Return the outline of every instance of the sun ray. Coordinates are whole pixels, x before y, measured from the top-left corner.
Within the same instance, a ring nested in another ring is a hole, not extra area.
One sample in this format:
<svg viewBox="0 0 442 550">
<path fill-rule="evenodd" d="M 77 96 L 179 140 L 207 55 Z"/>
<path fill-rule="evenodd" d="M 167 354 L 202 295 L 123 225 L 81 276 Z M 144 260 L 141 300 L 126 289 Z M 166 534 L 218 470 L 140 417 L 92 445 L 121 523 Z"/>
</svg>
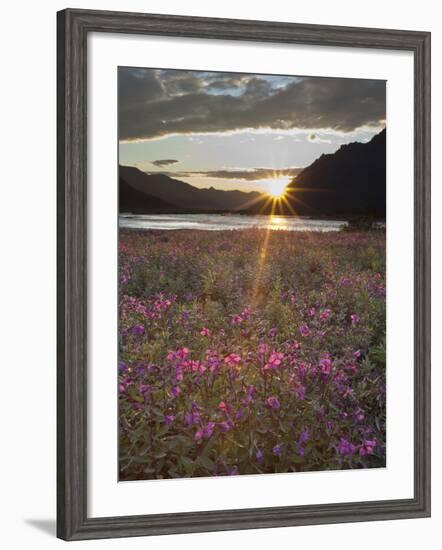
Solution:
<svg viewBox="0 0 442 550">
<path fill-rule="evenodd" d="M 262 274 L 267 254 L 268 243 L 272 229 L 271 229 L 270 224 L 265 231 L 264 237 L 259 255 L 257 270 L 257 274 L 252 294 L 252 309 L 256 306 L 258 300 L 258 296 L 261 283 Z M 276 201 L 272 200 L 270 219 L 274 214 L 274 212 Z"/>
</svg>

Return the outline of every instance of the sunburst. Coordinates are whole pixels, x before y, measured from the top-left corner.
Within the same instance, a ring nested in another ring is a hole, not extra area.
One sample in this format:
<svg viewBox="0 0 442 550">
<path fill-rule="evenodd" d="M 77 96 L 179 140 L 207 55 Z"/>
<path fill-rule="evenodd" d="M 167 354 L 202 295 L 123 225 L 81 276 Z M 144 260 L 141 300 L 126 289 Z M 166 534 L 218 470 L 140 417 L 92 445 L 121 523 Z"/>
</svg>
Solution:
<svg viewBox="0 0 442 550">
<path fill-rule="evenodd" d="M 289 177 L 276 177 L 268 182 L 268 194 L 274 199 L 280 199 L 284 196 L 286 192 L 286 188 L 289 181 Z"/>
</svg>

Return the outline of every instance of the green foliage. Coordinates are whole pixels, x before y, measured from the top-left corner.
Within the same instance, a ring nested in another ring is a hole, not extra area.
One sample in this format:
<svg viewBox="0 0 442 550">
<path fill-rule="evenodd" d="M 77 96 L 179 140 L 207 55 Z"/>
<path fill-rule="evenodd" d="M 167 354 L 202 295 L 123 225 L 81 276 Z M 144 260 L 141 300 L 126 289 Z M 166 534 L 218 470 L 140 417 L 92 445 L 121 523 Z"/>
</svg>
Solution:
<svg viewBox="0 0 442 550">
<path fill-rule="evenodd" d="M 381 231 L 350 231 L 328 234 L 248 230 L 227 232 L 176 231 L 168 233 L 122 231 L 120 246 L 120 373 L 119 413 L 120 425 L 120 479 L 151 479 L 375 467 L 385 465 L 385 233 Z"/>
</svg>

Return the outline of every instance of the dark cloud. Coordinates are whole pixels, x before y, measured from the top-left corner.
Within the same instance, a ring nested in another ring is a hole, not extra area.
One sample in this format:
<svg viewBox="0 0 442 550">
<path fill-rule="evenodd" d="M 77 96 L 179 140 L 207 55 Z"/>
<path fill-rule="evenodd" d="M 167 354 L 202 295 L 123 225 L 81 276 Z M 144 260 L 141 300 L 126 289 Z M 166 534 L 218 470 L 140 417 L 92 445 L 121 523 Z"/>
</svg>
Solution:
<svg viewBox="0 0 442 550">
<path fill-rule="evenodd" d="M 176 172 L 162 172 L 171 177 L 177 178 L 202 177 L 228 179 L 254 181 L 284 176 L 295 176 L 302 171 L 303 167 L 292 167 L 284 169 L 256 168 L 248 170 L 246 169 L 239 169 L 231 170 L 225 169 L 212 171 Z"/>
<path fill-rule="evenodd" d="M 235 88 L 237 88 L 247 82 L 251 77 L 250 75 L 240 74 L 225 76 L 221 75 L 213 80 L 209 80 L 207 86 L 208 89 L 219 90 L 229 90 Z"/>
<path fill-rule="evenodd" d="M 162 71 L 157 73 L 157 77 L 161 82 L 166 93 L 173 96 L 174 95 L 197 92 L 204 87 L 204 82 L 195 75 L 198 74 L 185 71 L 166 70 L 168 71 Z"/>
<path fill-rule="evenodd" d="M 151 165 L 152 164 L 156 166 L 161 167 L 172 165 L 180 162 L 179 160 L 171 159 L 161 159 L 157 160 L 151 161 Z"/>
<path fill-rule="evenodd" d="M 385 82 L 373 80 L 322 78 L 294 78 L 292 82 L 285 77 L 283 85 L 273 86 L 270 79 L 257 76 L 234 75 L 222 73 L 204 73 L 185 71 L 163 71 L 119 68 L 119 124 L 121 140 L 151 139 L 174 134 L 213 133 L 253 129 L 288 130 L 292 129 L 323 130 L 350 132 L 362 126 L 380 127 L 385 122 Z M 210 93 L 214 88 L 227 90 L 222 93 Z M 232 87 L 236 88 L 234 93 L 228 90 Z M 276 83 L 279 77 L 274 77 Z"/>
</svg>

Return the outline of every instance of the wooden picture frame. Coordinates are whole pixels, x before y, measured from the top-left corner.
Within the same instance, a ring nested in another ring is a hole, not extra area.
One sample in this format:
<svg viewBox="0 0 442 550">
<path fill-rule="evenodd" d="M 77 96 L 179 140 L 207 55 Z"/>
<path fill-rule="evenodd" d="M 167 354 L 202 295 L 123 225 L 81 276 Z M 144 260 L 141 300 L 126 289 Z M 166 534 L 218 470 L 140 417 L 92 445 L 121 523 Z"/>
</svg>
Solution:
<svg viewBox="0 0 442 550">
<path fill-rule="evenodd" d="M 58 322 L 57 359 L 58 363 L 57 478 L 58 495 L 57 512 L 57 536 L 66 540 L 73 540 L 243 529 L 426 517 L 430 516 L 430 33 L 423 32 L 191 17 L 67 9 L 58 13 L 58 205 Z M 137 34 L 266 42 L 411 51 L 414 57 L 414 236 L 415 271 L 414 276 L 414 350 L 414 498 L 398 500 L 164 514 L 92 518 L 87 516 L 87 206 L 87 37 L 90 32 Z"/>
</svg>

